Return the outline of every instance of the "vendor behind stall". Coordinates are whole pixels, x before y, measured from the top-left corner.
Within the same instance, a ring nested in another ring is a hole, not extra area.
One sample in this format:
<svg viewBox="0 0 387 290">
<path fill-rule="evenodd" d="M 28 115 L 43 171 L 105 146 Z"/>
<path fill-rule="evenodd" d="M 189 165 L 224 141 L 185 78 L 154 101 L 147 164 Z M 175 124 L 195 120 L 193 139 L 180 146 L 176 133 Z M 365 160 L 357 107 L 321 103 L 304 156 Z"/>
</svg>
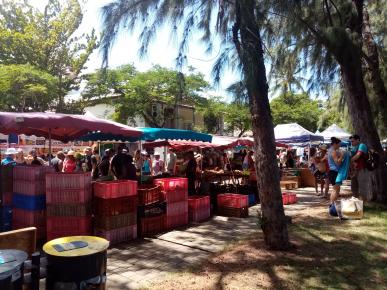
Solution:
<svg viewBox="0 0 387 290">
<path fill-rule="evenodd" d="M 195 183 L 196 179 L 196 175 L 197 163 L 193 152 L 191 151 L 187 153 L 186 157 L 188 160 L 187 166 L 186 169 L 186 176 L 188 179 L 188 194 L 190 195 L 194 195 L 196 194 Z"/>
<path fill-rule="evenodd" d="M 164 161 L 160 159 L 160 155 L 159 153 L 155 153 L 154 155 L 154 159 L 152 163 L 152 172 L 154 176 L 162 175 L 165 170 Z"/>
</svg>

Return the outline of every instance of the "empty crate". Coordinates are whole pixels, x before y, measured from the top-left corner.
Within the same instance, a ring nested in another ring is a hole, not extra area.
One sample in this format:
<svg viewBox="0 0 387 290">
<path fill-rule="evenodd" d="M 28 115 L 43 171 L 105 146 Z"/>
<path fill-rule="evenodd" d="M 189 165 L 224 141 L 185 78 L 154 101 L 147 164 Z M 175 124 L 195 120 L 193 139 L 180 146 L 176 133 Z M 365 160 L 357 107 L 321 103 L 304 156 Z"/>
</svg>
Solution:
<svg viewBox="0 0 387 290">
<path fill-rule="evenodd" d="M 161 201 L 165 199 L 161 191 L 161 186 L 159 185 L 139 185 L 137 190 L 138 194 L 138 204 L 141 206 L 153 204 Z"/>
<path fill-rule="evenodd" d="M 210 197 L 208 196 L 190 196 L 188 199 L 188 205 L 189 221 L 200 222 L 205 220 L 209 218 L 210 216 Z"/>
<path fill-rule="evenodd" d="M 139 220 L 139 228 L 138 230 L 140 235 L 144 237 L 147 236 L 151 236 L 162 232 L 165 231 L 166 220 L 166 216 L 167 215 L 163 214 L 158 216 L 144 217 Z"/>
<path fill-rule="evenodd" d="M 70 189 L 75 190 L 82 189 L 86 189 L 90 188 L 91 184 L 91 173 L 56 173 L 52 174 L 46 174 L 46 188 L 51 190 L 58 189 Z"/>
<path fill-rule="evenodd" d="M 110 199 L 96 198 L 94 200 L 94 211 L 96 215 L 103 216 L 108 216 L 124 214 L 137 211 L 137 196 L 127 196 L 129 197 L 114 198 Z"/>
<path fill-rule="evenodd" d="M 137 225 L 130 225 L 132 226 L 128 226 L 114 229 L 108 230 L 97 229 L 95 233 L 97 236 L 102 237 L 110 241 L 110 245 L 113 245 L 118 243 L 123 242 L 137 238 Z"/>
<path fill-rule="evenodd" d="M 125 180 L 121 181 L 117 181 L 95 182 L 94 185 L 94 195 L 97 197 L 106 199 L 122 197 L 128 196 L 137 195 L 137 181 Z"/>
<path fill-rule="evenodd" d="M 239 208 L 243 208 L 248 206 L 249 204 L 248 196 L 246 195 L 232 194 L 219 194 L 217 197 L 217 204 L 218 208 L 221 207 Z"/>
<path fill-rule="evenodd" d="M 47 220 L 47 239 L 49 240 L 61 237 L 69 236 L 82 235 L 91 235 L 91 217 L 67 217 L 57 216 L 53 217 L 48 215 Z"/>
</svg>

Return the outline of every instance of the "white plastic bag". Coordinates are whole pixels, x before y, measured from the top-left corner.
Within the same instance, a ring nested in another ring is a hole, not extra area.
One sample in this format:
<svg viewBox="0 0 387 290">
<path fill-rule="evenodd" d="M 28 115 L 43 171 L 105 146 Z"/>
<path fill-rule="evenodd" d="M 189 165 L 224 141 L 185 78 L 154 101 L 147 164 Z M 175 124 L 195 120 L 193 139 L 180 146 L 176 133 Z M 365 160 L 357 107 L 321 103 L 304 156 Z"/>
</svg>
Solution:
<svg viewBox="0 0 387 290">
<path fill-rule="evenodd" d="M 341 214 L 343 218 L 350 219 L 361 219 L 363 216 L 363 201 L 358 199 L 354 197 L 353 197 L 349 199 L 345 199 L 341 200 Z"/>
</svg>

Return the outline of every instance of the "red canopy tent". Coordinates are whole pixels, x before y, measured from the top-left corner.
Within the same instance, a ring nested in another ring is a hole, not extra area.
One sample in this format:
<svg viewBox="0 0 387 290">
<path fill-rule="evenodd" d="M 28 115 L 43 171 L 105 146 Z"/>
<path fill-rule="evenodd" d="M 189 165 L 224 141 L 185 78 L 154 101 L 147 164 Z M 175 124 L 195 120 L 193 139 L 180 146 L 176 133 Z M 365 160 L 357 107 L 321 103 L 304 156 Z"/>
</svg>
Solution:
<svg viewBox="0 0 387 290">
<path fill-rule="evenodd" d="M 178 151 L 183 151 L 197 149 L 207 149 L 212 148 L 220 150 L 223 150 L 240 146 L 244 146 L 253 147 L 254 143 L 253 138 L 241 138 L 226 137 L 220 142 L 214 141 L 217 143 L 212 143 L 196 141 L 172 140 L 164 140 L 160 141 L 148 142 L 143 143 L 143 148 L 151 148 L 162 147 L 167 146 L 174 149 Z M 275 142 L 277 147 L 286 147 L 286 145 Z"/>
<path fill-rule="evenodd" d="M 7 134 L 13 133 L 17 134 L 34 135 L 40 137 L 50 138 L 65 142 L 73 140 L 90 132 L 95 131 L 130 137 L 136 137 L 141 136 L 142 132 L 134 128 L 122 124 L 107 120 L 100 119 L 95 117 L 80 115 L 71 115 L 51 113 L 42 113 L 38 112 L 34 113 L 20 113 L 0 112 L 0 132 Z"/>
</svg>

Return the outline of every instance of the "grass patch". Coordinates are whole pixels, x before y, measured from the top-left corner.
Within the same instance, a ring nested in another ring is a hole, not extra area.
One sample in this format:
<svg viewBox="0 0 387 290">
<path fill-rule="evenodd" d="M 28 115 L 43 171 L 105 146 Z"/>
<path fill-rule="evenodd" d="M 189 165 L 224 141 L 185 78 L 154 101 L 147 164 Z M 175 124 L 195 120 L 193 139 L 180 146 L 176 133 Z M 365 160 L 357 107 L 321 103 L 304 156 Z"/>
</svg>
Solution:
<svg viewBox="0 0 387 290">
<path fill-rule="evenodd" d="M 326 206 L 318 206 L 312 210 L 307 210 L 297 215 L 289 229 L 289 233 L 295 248 L 288 252 L 274 252 L 266 250 L 263 242 L 263 238 L 261 234 L 236 244 L 222 252 L 212 257 L 208 261 L 192 270 L 171 275 L 165 280 L 153 285 L 150 289 L 213 289 L 316 289 L 387 289 L 387 207 L 376 204 L 367 204 L 364 210 L 365 215 L 362 220 L 342 221 L 328 216 Z"/>
</svg>

